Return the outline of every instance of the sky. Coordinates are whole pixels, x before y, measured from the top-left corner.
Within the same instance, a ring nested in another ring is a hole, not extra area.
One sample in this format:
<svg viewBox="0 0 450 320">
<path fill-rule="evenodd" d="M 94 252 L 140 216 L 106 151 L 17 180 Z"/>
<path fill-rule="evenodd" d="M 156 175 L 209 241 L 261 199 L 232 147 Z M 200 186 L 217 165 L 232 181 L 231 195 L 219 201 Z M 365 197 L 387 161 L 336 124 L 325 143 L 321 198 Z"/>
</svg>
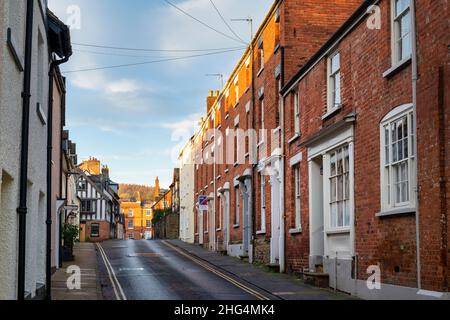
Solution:
<svg viewBox="0 0 450 320">
<path fill-rule="evenodd" d="M 224 74 L 226 79 L 245 50 L 241 50 L 199 57 L 134 66 L 79 72 L 81 70 L 214 53 L 219 51 L 168 52 L 164 51 L 134 51 L 81 46 L 80 44 L 112 47 L 160 50 L 196 50 L 244 47 L 243 43 L 230 38 L 236 38 L 219 16 L 210 0 L 169 0 L 175 5 L 219 32 L 214 31 L 182 13 L 163 0 L 49 0 L 49 8 L 65 23 L 72 26 L 71 31 L 74 53 L 69 62 L 60 67 L 67 78 L 67 128 L 70 132 L 70 139 L 76 143 L 79 161 L 93 156 L 109 167 L 112 179 L 117 182 L 153 185 L 157 175 L 163 187 L 168 187 L 172 180 L 173 168 L 177 167 L 177 153 L 194 132 L 200 118 L 206 111 L 205 103 L 209 90 L 218 90 L 221 86 L 219 78 L 206 76 L 208 74 Z M 247 43 L 250 39 L 250 28 L 247 22 L 232 22 L 229 20 L 251 17 L 254 21 L 254 30 L 260 25 L 273 0 L 213 0 L 214 4 L 235 33 Z"/>
</svg>

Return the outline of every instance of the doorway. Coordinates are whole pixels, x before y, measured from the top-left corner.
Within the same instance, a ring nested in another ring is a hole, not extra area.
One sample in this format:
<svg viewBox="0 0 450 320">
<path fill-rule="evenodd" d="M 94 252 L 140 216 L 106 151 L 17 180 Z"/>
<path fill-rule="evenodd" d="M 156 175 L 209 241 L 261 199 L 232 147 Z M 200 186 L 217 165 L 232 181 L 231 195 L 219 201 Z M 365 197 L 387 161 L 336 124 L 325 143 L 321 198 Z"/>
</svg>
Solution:
<svg viewBox="0 0 450 320">
<path fill-rule="evenodd" d="M 310 255 L 309 264 L 310 271 L 315 272 L 320 268 L 323 268 L 324 244 L 324 204 L 323 206 L 324 196 L 323 157 L 319 156 L 309 161 L 309 183 L 310 187 L 309 190 L 310 206 L 309 210 L 310 214 Z"/>
</svg>

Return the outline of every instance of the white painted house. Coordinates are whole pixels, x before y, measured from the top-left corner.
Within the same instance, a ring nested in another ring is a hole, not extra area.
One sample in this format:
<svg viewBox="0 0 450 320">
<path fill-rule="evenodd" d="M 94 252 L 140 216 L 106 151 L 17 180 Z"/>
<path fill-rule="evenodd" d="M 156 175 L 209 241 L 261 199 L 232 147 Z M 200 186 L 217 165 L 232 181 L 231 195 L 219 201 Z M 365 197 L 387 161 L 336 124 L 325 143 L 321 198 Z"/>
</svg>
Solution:
<svg viewBox="0 0 450 320">
<path fill-rule="evenodd" d="M 180 175 L 180 239 L 185 242 L 190 243 L 194 243 L 194 234 L 195 230 L 194 221 L 195 204 L 194 179 L 195 175 L 194 168 L 194 145 L 192 140 L 189 141 L 182 150 L 179 157 Z"/>
</svg>

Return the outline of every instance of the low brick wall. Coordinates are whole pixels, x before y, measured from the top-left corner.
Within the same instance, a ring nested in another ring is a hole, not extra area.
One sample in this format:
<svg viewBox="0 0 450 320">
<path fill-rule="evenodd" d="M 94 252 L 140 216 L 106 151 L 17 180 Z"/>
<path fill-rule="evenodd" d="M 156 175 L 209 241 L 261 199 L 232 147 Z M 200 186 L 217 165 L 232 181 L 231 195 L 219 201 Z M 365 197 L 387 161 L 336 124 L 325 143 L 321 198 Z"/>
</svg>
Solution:
<svg viewBox="0 0 450 320">
<path fill-rule="evenodd" d="M 154 225 L 155 235 L 155 239 L 179 239 L 179 214 L 177 213 L 171 213 L 163 218 L 163 219 Z"/>
</svg>

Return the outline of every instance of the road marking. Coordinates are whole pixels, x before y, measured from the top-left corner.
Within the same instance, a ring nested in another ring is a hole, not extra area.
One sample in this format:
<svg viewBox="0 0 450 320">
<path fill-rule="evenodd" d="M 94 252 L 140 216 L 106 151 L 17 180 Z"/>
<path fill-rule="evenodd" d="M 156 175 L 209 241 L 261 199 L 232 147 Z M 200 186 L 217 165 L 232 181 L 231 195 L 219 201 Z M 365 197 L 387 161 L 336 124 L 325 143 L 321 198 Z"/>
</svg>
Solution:
<svg viewBox="0 0 450 320">
<path fill-rule="evenodd" d="M 271 299 L 236 280 L 217 270 L 213 268 L 204 262 L 186 253 L 177 247 L 171 244 L 166 241 L 161 241 L 166 245 L 197 264 L 227 281 L 239 288 L 245 291 L 260 300 L 269 300 Z"/>
<path fill-rule="evenodd" d="M 109 275 L 110 280 L 113 285 L 114 290 L 116 297 L 117 300 L 127 300 L 126 296 L 117 278 L 113 268 L 109 261 L 109 260 L 104 250 L 101 245 L 97 242 L 97 246 L 99 250 L 104 262 Z M 121 298 L 118 293 L 117 289 L 117 287 L 121 295 Z"/>
<path fill-rule="evenodd" d="M 118 292 L 115 283 L 112 278 L 112 276 L 106 261 L 100 248 L 98 243 L 96 244 L 97 246 L 104 263 L 105 267 L 107 270 L 108 275 L 111 283 L 113 287 L 114 292 L 116 297 L 116 300 L 121 300 L 118 294 Z"/>
</svg>

